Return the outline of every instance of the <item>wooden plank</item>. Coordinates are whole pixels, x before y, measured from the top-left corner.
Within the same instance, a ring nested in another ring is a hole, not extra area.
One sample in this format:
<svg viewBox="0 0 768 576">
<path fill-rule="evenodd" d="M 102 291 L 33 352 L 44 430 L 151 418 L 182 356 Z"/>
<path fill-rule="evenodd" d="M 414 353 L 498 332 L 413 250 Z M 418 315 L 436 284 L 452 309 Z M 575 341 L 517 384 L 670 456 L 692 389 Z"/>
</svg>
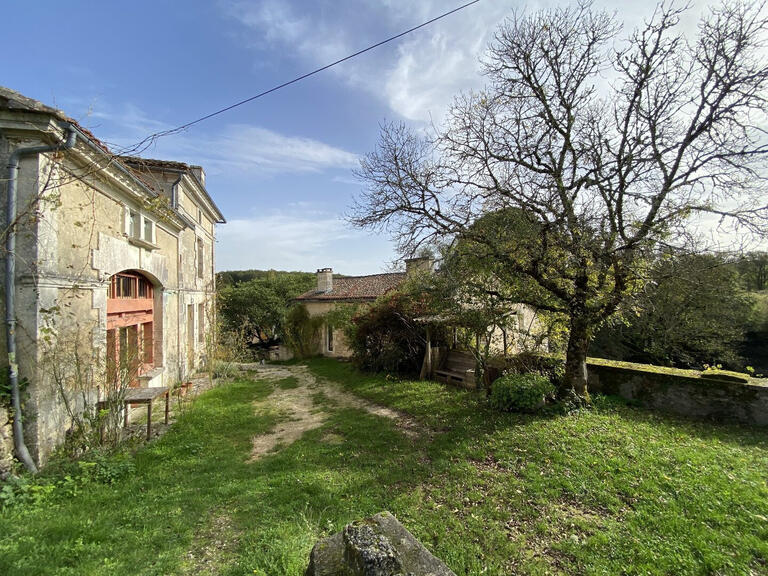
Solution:
<svg viewBox="0 0 768 576">
<path fill-rule="evenodd" d="M 152 400 L 170 391 L 168 387 L 149 387 L 147 388 L 134 388 L 129 390 L 126 394 L 125 398 L 126 402 L 136 403 L 140 403 L 148 400 Z"/>
</svg>

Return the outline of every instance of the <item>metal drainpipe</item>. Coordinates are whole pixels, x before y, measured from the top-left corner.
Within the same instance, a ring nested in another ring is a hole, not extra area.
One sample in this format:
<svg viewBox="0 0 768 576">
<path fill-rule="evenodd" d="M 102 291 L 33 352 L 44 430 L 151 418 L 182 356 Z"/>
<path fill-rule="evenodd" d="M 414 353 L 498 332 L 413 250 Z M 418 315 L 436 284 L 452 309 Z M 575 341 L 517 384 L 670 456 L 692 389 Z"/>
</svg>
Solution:
<svg viewBox="0 0 768 576">
<path fill-rule="evenodd" d="M 172 183 L 171 190 L 171 204 L 172 208 L 177 209 L 178 207 L 178 186 L 182 179 L 184 174 L 183 172 L 179 172 L 178 178 Z"/>
<path fill-rule="evenodd" d="M 177 274 L 176 287 L 177 303 L 176 340 L 177 356 L 176 360 L 177 366 L 176 370 L 178 381 L 181 382 L 183 378 L 181 367 L 181 354 L 179 329 L 181 325 L 181 312 L 182 308 L 181 301 L 181 263 L 180 259 L 182 246 L 181 245 L 181 236 L 177 237 Z M 179 172 L 178 178 L 173 183 L 171 189 L 171 205 L 173 209 L 178 209 L 178 187 L 183 177 L 183 172 Z"/>
<path fill-rule="evenodd" d="M 7 214 L 8 232 L 6 240 L 6 270 L 5 283 L 6 305 L 6 335 L 13 418 L 13 436 L 16 455 L 30 472 L 37 473 L 37 468 L 26 446 L 24 438 L 18 376 L 18 365 L 16 356 L 15 317 L 15 259 L 17 203 L 17 189 L 19 166 L 22 156 L 69 149 L 75 146 L 77 135 L 73 125 L 67 124 L 67 136 L 65 141 L 55 145 L 35 146 L 15 149 L 8 160 L 9 176 L 7 192 Z"/>
</svg>

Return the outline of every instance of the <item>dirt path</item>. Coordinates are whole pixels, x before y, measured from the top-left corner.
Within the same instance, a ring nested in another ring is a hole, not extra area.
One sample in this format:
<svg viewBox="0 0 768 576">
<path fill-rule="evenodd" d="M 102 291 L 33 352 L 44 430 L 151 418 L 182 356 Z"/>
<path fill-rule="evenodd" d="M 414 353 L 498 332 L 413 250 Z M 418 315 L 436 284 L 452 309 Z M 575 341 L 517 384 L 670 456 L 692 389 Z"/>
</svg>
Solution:
<svg viewBox="0 0 768 576">
<path fill-rule="evenodd" d="M 269 433 L 254 437 L 251 455 L 251 462 L 257 460 L 266 454 L 275 451 L 296 441 L 307 431 L 320 427 L 329 416 L 327 409 L 313 401 L 313 395 L 319 392 L 341 407 L 364 410 L 374 415 L 391 419 L 403 433 L 412 438 L 416 438 L 423 431 L 417 422 L 401 413 L 385 407 L 371 403 L 343 390 L 333 383 L 317 379 L 306 366 L 277 366 L 250 364 L 240 368 L 256 373 L 257 378 L 278 381 L 294 377 L 298 384 L 294 387 L 278 387 L 266 398 L 255 404 L 256 410 L 276 411 L 286 417 Z"/>
<path fill-rule="evenodd" d="M 283 418 L 270 433 L 253 437 L 250 461 L 256 461 L 265 455 L 274 452 L 295 442 L 307 431 L 320 427 L 328 418 L 333 408 L 326 402 L 319 404 L 312 399 L 320 392 L 335 406 L 362 410 L 374 415 L 390 419 L 407 436 L 414 439 L 427 432 L 418 422 L 399 412 L 367 401 L 343 390 L 333 382 L 316 378 L 306 366 L 280 366 L 253 364 L 240 364 L 238 368 L 252 373 L 256 378 L 276 382 L 275 390 L 267 397 L 254 403 L 254 409 L 257 413 L 264 412 L 280 413 Z M 211 576 L 225 572 L 229 568 L 233 550 L 238 546 L 240 535 L 235 529 L 229 516 L 223 510 L 213 510 L 208 517 L 202 520 L 196 532 L 193 545 L 187 554 L 185 567 L 181 574 Z M 327 434 L 323 441 L 342 444 L 344 439 L 334 434 Z M 290 378 L 295 379 L 295 383 L 290 381 L 282 382 Z M 200 387 L 206 386 L 206 382 L 199 382 Z"/>
</svg>

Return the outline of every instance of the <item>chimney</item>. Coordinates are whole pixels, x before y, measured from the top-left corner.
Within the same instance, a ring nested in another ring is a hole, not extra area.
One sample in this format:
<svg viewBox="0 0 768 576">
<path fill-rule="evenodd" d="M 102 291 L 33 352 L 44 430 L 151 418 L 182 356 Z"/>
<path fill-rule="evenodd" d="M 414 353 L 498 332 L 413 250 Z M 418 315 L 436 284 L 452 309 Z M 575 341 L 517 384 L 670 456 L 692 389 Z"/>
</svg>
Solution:
<svg viewBox="0 0 768 576">
<path fill-rule="evenodd" d="M 201 166 L 189 166 L 190 172 L 199 180 L 201 184 L 205 187 L 205 172 Z"/>
<path fill-rule="evenodd" d="M 317 270 L 317 288 L 318 292 L 326 293 L 331 291 L 333 287 L 333 272 L 332 268 L 322 268 Z"/>
<path fill-rule="evenodd" d="M 409 277 L 415 274 L 422 273 L 433 273 L 434 261 L 431 257 L 418 257 L 416 258 L 405 259 L 406 271 L 407 276 Z"/>
</svg>

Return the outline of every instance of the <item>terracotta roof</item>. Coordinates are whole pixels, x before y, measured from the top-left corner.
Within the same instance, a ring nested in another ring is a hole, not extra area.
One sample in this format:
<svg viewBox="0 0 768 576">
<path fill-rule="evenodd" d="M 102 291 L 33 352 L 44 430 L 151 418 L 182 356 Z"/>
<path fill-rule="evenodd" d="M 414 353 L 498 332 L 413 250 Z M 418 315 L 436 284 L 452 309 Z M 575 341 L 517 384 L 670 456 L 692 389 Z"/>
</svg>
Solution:
<svg viewBox="0 0 768 576">
<path fill-rule="evenodd" d="M 348 301 L 352 300 L 365 301 L 374 300 L 380 296 L 394 289 L 406 279 L 406 273 L 387 273 L 366 276 L 350 277 L 333 277 L 333 290 L 326 292 L 321 292 L 315 289 L 298 296 L 295 300 L 306 301 Z"/>
<path fill-rule="evenodd" d="M 197 166 L 192 166 L 182 162 L 145 158 L 133 156 L 120 156 L 120 160 L 129 165 L 133 166 L 151 168 L 165 168 L 175 170 L 188 170 L 191 168 L 200 168 Z"/>
<path fill-rule="evenodd" d="M 195 169 L 203 170 L 201 166 L 189 164 L 177 161 L 173 161 L 145 158 L 133 156 L 120 156 L 119 159 L 144 181 L 148 182 L 155 178 L 151 173 L 151 169 L 162 170 L 164 169 L 184 172 L 197 181 L 205 197 L 208 201 L 219 219 L 218 222 L 223 223 L 227 222 L 216 204 L 208 193 L 205 186 L 194 172 Z M 151 183 L 147 184 L 152 187 Z"/>
<path fill-rule="evenodd" d="M 60 110 L 46 105 L 38 101 L 25 96 L 16 91 L 6 87 L 0 86 L 0 109 L 17 110 L 46 114 L 48 114 L 73 125 L 95 145 L 107 154 L 112 155 L 108 147 L 101 141 L 89 130 Z"/>
</svg>

